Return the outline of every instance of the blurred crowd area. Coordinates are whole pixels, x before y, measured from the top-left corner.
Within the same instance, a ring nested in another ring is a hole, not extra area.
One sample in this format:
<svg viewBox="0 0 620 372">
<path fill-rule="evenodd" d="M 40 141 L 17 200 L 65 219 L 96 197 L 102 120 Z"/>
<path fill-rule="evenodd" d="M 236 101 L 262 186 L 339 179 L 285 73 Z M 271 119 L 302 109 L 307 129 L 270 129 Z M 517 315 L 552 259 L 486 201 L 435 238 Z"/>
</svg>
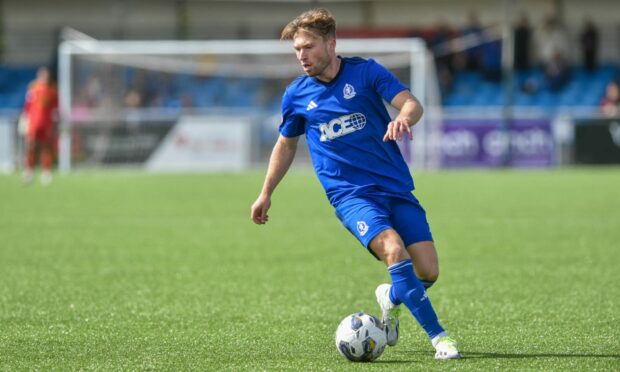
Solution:
<svg viewBox="0 0 620 372">
<path fill-rule="evenodd" d="M 138 109 L 157 109 L 167 111 L 172 114 L 183 110 L 221 108 L 241 109 L 246 108 L 277 109 L 286 81 L 280 79 L 210 76 L 154 71 L 137 68 L 124 68 L 122 72 L 99 71 L 91 74 L 76 88 L 73 101 L 73 118 L 79 122 L 82 117 L 108 114 L 110 110 L 123 108 L 127 111 Z"/>
<path fill-rule="evenodd" d="M 430 27 L 388 29 L 368 28 L 340 28 L 339 38 L 396 37 L 417 37 L 423 39 L 434 56 L 441 101 L 443 107 L 469 107 L 514 105 L 518 107 L 543 109 L 551 111 L 564 107 L 580 107 L 584 114 L 595 113 L 617 115 L 620 107 L 618 80 L 620 69 L 619 61 L 601 61 L 600 52 L 604 40 L 595 19 L 585 16 L 582 23 L 567 25 L 557 17 L 549 15 L 539 24 L 533 24 L 527 13 L 520 14 L 512 27 L 513 59 L 507 64 L 503 60 L 504 26 L 500 22 L 483 24 L 475 12 L 469 12 L 463 26 L 455 26 L 443 20 Z M 174 111 L 191 109 L 226 108 L 262 108 L 277 111 L 283 89 L 290 80 L 238 76 L 234 77 L 168 72 L 133 66 L 103 65 L 92 67 L 85 67 L 75 72 L 72 101 L 75 115 L 120 108 L 135 109 L 165 109 Z M 34 78 L 37 66 L 5 66 L 0 66 L 0 109 L 21 109 L 29 82 Z M 620 37 L 611 43 L 620 48 Z M 512 89 L 506 89 L 506 81 L 511 81 Z"/>
<path fill-rule="evenodd" d="M 483 25 L 475 14 L 471 12 L 465 27 L 457 29 L 447 24 L 440 24 L 425 39 L 434 53 L 444 106 L 496 106 L 511 103 L 517 106 L 550 109 L 558 107 L 603 107 L 606 112 L 610 103 L 619 104 L 618 98 L 613 92 L 617 87 L 619 63 L 600 61 L 601 33 L 597 24 L 591 17 L 585 16 L 581 25 L 566 25 L 557 17 L 550 15 L 544 18 L 541 24 L 532 24 L 527 13 L 522 13 L 512 27 L 513 50 L 511 63 L 506 63 L 503 48 L 502 27 L 498 24 Z M 508 81 L 513 86 L 512 91 L 504 86 Z"/>
</svg>

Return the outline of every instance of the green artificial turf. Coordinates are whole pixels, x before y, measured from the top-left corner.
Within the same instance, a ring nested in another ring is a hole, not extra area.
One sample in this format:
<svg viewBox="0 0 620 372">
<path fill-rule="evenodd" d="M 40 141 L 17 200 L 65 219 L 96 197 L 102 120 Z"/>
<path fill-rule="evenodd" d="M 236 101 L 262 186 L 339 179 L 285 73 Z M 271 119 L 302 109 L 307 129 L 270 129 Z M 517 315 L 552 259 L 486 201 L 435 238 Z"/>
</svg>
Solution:
<svg viewBox="0 0 620 372">
<path fill-rule="evenodd" d="M 249 219 L 250 206 L 262 185 L 263 172 L 234 175 L 157 175 L 127 172 L 80 172 L 57 177 L 47 189 L 36 183 L 23 188 L 17 175 L 0 176 L 0 370 L 414 370 L 620 370 L 620 167 L 534 171 L 456 171 L 416 174 L 417 195 L 427 210 L 440 256 L 440 281 L 428 292 L 442 323 L 460 343 L 463 360 L 435 362 L 432 347 L 410 314 L 403 313 L 399 345 L 387 349 L 376 363 L 350 364 L 337 353 L 333 336 L 340 319 L 358 310 L 380 315 L 373 296 L 376 285 L 390 280 L 385 268 L 363 249 L 339 223 L 312 173 L 292 170 L 275 193 L 268 225 L 256 227 Z"/>
</svg>

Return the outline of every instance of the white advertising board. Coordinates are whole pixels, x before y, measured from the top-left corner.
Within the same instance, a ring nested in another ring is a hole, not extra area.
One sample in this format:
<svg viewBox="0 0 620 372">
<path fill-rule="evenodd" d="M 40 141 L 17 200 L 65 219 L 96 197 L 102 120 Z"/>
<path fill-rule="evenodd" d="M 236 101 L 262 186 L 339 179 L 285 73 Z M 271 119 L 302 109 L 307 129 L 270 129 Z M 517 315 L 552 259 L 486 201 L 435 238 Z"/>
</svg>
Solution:
<svg viewBox="0 0 620 372">
<path fill-rule="evenodd" d="M 251 161 L 251 120 L 245 117 L 209 116 L 187 116 L 182 118 L 166 136 L 159 146 L 146 162 L 146 169 L 156 171 L 241 171 L 249 168 Z"/>
<path fill-rule="evenodd" d="M 11 172 L 15 170 L 15 150 L 14 146 L 15 136 L 14 127 L 10 121 L 5 119 L 0 118 L 0 172 L 7 173 Z"/>
</svg>

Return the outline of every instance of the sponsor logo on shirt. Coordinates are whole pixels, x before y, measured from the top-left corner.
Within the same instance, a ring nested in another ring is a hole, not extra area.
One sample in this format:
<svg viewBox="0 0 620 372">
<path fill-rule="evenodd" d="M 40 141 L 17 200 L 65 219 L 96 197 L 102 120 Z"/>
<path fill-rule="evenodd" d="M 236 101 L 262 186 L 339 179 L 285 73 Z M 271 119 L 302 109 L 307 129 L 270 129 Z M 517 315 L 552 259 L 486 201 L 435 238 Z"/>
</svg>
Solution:
<svg viewBox="0 0 620 372">
<path fill-rule="evenodd" d="M 343 95 L 345 99 L 349 99 L 353 98 L 356 94 L 355 90 L 353 86 L 347 83 L 348 84 L 345 84 L 343 91 Z"/>
<path fill-rule="evenodd" d="M 327 123 L 322 123 L 319 127 L 321 134 L 320 141 L 323 142 L 337 138 L 346 135 L 355 131 L 363 129 L 366 124 L 366 117 L 360 113 L 354 113 L 352 114 L 344 115 L 337 118 L 333 119 Z"/>
</svg>

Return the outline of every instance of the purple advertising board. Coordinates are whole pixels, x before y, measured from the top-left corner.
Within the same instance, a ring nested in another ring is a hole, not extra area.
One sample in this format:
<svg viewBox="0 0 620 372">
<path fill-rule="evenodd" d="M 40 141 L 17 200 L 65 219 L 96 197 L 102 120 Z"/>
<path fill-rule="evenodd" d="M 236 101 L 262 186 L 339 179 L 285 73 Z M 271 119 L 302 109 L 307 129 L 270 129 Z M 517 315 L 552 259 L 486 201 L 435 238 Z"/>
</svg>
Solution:
<svg viewBox="0 0 620 372">
<path fill-rule="evenodd" d="M 442 167 L 498 167 L 503 165 L 507 158 L 507 165 L 519 167 L 546 167 L 554 164 L 554 142 L 549 119 L 517 119 L 512 121 L 507 129 L 502 127 L 502 119 L 445 119 L 443 123 L 440 145 L 441 149 L 441 161 Z"/>
</svg>

